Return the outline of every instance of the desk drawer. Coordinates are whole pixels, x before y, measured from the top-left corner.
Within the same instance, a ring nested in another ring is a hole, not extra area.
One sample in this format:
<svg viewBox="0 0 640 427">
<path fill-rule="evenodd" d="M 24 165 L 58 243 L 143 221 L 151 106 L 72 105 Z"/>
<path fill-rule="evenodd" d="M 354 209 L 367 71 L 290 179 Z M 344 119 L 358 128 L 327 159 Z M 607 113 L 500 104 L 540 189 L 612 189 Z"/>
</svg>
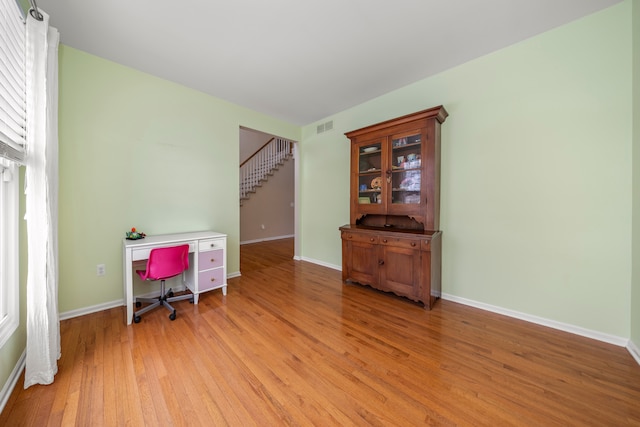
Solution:
<svg viewBox="0 0 640 427">
<path fill-rule="evenodd" d="M 208 251 L 219 249 L 225 249 L 225 239 L 211 239 L 209 240 L 203 240 L 199 242 L 199 252 L 203 252 Z"/>
<path fill-rule="evenodd" d="M 143 246 L 136 248 L 132 250 L 132 261 L 147 260 L 152 249 L 158 248 L 162 248 L 175 246 L 179 246 L 187 243 L 176 243 L 172 244 L 158 244 L 154 246 L 150 245 L 151 246 Z M 195 252 L 196 246 L 196 242 L 188 242 L 189 246 L 189 253 Z"/>
<path fill-rule="evenodd" d="M 214 250 L 209 250 L 205 252 L 200 252 L 198 256 L 198 270 L 201 271 L 209 269 L 223 266 L 224 254 L 224 249 L 216 249 Z"/>
<path fill-rule="evenodd" d="M 224 268 L 216 268 L 218 269 L 209 270 L 200 272 L 198 278 L 198 291 L 201 292 L 217 288 L 223 286 L 225 282 L 223 276 L 224 272 Z"/>
</svg>

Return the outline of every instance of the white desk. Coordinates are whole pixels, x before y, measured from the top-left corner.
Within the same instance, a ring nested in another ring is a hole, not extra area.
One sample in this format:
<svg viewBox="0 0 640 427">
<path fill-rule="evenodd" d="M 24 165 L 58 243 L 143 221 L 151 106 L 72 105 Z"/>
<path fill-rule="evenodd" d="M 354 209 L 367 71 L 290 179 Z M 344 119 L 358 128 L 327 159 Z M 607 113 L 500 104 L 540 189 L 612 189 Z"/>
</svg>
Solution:
<svg viewBox="0 0 640 427">
<path fill-rule="evenodd" d="M 198 303 L 199 294 L 206 291 L 222 288 L 223 295 L 227 295 L 226 252 L 226 235 L 210 231 L 147 236 L 143 239 L 135 240 L 123 239 L 123 280 L 126 310 L 125 321 L 127 325 L 131 324 L 134 310 L 133 283 L 133 271 L 132 262 L 148 259 L 151 249 L 185 244 L 189 244 L 189 269 L 182 274 L 183 283 L 194 295 L 194 304 Z"/>
</svg>

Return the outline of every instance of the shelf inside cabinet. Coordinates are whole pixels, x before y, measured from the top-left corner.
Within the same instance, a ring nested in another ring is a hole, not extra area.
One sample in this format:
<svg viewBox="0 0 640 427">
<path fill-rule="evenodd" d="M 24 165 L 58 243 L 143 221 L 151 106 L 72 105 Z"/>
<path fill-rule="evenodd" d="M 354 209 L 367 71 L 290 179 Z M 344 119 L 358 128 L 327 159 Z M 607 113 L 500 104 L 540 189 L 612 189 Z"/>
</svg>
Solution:
<svg viewBox="0 0 640 427">
<path fill-rule="evenodd" d="M 413 148 L 420 147 L 421 143 L 420 141 L 413 143 L 409 143 L 402 145 L 393 145 L 393 150 L 395 151 L 403 149 L 409 149 Z"/>
</svg>

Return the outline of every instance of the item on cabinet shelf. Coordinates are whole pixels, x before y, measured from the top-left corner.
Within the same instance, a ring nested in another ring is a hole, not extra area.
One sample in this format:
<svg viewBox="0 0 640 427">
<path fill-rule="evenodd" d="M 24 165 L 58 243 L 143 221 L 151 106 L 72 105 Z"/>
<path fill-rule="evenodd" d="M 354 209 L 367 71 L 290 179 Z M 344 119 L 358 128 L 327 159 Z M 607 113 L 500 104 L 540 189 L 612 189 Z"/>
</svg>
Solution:
<svg viewBox="0 0 640 427">
<path fill-rule="evenodd" d="M 404 203 L 409 204 L 418 204 L 420 201 L 420 196 L 417 194 L 407 194 L 404 199 Z"/>
<path fill-rule="evenodd" d="M 403 156 L 398 156 L 397 159 L 397 164 L 400 165 L 405 162 L 405 157 Z"/>
<path fill-rule="evenodd" d="M 366 184 L 361 184 L 360 187 L 360 191 L 366 191 L 367 189 L 367 188 Z"/>
<path fill-rule="evenodd" d="M 374 152 L 374 151 L 378 150 L 378 147 L 373 146 L 371 147 L 367 147 L 363 149 L 363 152 L 368 153 Z"/>
<path fill-rule="evenodd" d="M 359 204 L 370 204 L 371 201 L 369 197 L 359 197 Z"/>
<path fill-rule="evenodd" d="M 371 188 L 376 189 L 380 189 L 382 186 L 382 178 L 380 177 L 375 177 L 371 182 Z"/>
</svg>

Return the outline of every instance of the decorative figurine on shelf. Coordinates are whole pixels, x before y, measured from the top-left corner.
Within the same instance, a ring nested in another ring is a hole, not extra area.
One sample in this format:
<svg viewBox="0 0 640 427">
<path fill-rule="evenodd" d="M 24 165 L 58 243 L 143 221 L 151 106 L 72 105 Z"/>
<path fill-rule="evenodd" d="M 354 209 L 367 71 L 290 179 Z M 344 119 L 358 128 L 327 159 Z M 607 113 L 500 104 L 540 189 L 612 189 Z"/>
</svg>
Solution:
<svg viewBox="0 0 640 427">
<path fill-rule="evenodd" d="M 126 239 L 129 240 L 136 240 L 144 238 L 146 235 L 145 233 L 137 231 L 135 227 L 132 227 L 131 230 L 126 232 Z"/>
</svg>

